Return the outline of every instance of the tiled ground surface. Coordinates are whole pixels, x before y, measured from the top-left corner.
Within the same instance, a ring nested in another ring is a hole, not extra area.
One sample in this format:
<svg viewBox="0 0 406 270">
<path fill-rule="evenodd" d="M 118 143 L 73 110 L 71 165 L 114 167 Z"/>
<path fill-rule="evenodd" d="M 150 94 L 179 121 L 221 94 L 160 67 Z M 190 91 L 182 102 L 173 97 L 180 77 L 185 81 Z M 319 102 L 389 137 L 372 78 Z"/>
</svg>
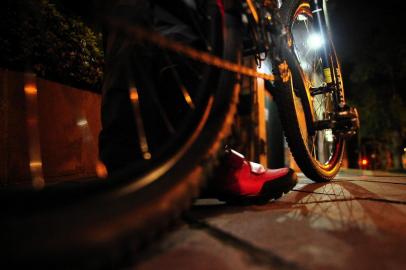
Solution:
<svg viewBox="0 0 406 270">
<path fill-rule="evenodd" d="M 175 229 L 153 245 L 146 258 L 137 265 L 136 269 L 319 269 L 406 269 L 406 175 L 379 173 L 372 175 L 363 175 L 354 171 L 348 171 L 340 174 L 333 182 L 320 184 L 314 183 L 302 176 L 297 186 L 289 193 L 277 201 L 261 206 L 228 206 L 214 199 L 198 200 L 191 211 Z"/>
</svg>

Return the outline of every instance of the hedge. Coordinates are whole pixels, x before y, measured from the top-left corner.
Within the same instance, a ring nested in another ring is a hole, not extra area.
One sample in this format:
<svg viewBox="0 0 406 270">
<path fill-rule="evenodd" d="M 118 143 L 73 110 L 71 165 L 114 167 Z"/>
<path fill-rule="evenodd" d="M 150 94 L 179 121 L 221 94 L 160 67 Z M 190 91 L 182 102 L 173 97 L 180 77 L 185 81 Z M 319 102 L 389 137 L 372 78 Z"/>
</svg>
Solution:
<svg viewBox="0 0 406 270">
<path fill-rule="evenodd" d="M 65 16 L 58 10 L 56 5 L 47 0 L 6 0 L 0 12 L 0 67 L 21 71 L 31 71 L 44 78 L 77 87 L 99 91 L 103 74 L 103 53 L 101 45 L 101 34 L 96 32 L 89 27 L 78 17 Z"/>
</svg>

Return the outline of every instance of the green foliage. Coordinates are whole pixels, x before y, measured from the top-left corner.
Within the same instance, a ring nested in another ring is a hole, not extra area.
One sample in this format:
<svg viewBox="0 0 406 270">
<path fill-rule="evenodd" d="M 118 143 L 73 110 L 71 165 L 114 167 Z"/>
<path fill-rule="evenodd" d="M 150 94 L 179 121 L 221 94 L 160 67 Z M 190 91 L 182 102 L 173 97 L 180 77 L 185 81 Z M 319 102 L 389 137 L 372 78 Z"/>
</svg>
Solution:
<svg viewBox="0 0 406 270">
<path fill-rule="evenodd" d="M 24 71 L 29 70 L 44 78 L 79 87 L 97 90 L 101 86 L 103 59 L 103 53 L 101 47 L 101 34 L 96 33 L 82 22 L 79 18 L 65 17 L 49 0 L 16 0 L 12 1 L 6 0 L 0 12 L 0 30 L 1 34 L 0 43 L 0 67 Z"/>
<path fill-rule="evenodd" d="M 403 25 L 398 22 L 404 16 L 401 2 L 394 1 L 391 5 L 368 5 L 361 2 L 354 1 L 350 5 L 355 9 L 348 9 L 347 5 L 343 5 L 339 18 L 346 18 L 340 21 L 344 30 L 337 36 L 341 39 L 344 58 L 344 70 L 347 101 L 358 108 L 360 114 L 361 126 L 359 140 L 361 144 L 359 150 L 366 148 L 365 141 L 370 145 L 374 144 L 375 149 L 385 149 L 383 163 L 389 155 L 393 163 L 392 168 L 401 168 L 401 158 L 406 140 L 406 93 L 405 89 L 406 81 L 406 51 Z"/>
<path fill-rule="evenodd" d="M 361 127 L 361 140 L 368 140 L 375 143 L 375 147 L 382 147 L 382 143 L 386 151 L 390 151 L 393 162 L 392 167 L 398 169 L 402 167 L 401 157 L 403 153 L 403 146 L 406 135 L 406 91 L 403 90 L 406 83 L 406 56 L 406 51 L 403 45 L 402 36 L 398 34 L 393 35 L 389 34 L 386 27 L 392 24 L 390 20 L 384 25 L 379 25 L 373 28 L 373 33 L 365 36 L 363 45 L 359 50 L 354 52 L 355 56 L 352 71 L 350 75 L 350 79 L 347 83 L 347 88 L 350 102 L 358 108 L 360 113 Z M 393 22 L 393 27 L 388 29 L 396 29 Z"/>
</svg>

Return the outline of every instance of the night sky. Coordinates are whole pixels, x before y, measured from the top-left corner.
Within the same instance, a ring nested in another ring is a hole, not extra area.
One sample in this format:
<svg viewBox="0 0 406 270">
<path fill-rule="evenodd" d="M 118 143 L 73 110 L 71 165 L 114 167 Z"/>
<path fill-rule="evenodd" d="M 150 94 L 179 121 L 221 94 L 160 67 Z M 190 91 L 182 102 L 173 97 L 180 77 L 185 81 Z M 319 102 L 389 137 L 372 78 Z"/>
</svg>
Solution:
<svg viewBox="0 0 406 270">
<path fill-rule="evenodd" d="M 404 32 L 402 20 L 404 11 L 401 5 L 402 1 L 380 1 L 358 0 L 328 0 L 330 10 L 330 14 L 333 26 L 334 38 L 338 53 L 344 61 L 348 61 L 355 60 L 358 53 L 364 49 L 370 42 L 373 37 L 381 34 L 398 36 L 399 39 L 405 44 Z M 73 10 L 77 14 L 85 15 L 91 13 L 92 7 L 92 1 L 86 1 L 79 5 L 76 1 L 60 0 L 67 9 Z M 391 44 L 388 44 L 388 49 L 390 48 Z"/>
<path fill-rule="evenodd" d="M 328 0 L 331 6 L 331 10 L 330 14 L 333 26 L 334 38 L 338 53 L 341 57 L 343 61 L 356 61 L 357 55 L 361 52 L 367 50 L 373 39 L 379 36 L 385 36 L 390 40 L 397 40 L 405 45 L 404 29 L 405 25 L 402 21 L 405 15 L 404 10 L 401 6 L 401 1 L 379 1 L 353 0 Z M 400 44 L 392 44 L 388 42 L 386 48 L 388 51 L 393 47 Z"/>
</svg>

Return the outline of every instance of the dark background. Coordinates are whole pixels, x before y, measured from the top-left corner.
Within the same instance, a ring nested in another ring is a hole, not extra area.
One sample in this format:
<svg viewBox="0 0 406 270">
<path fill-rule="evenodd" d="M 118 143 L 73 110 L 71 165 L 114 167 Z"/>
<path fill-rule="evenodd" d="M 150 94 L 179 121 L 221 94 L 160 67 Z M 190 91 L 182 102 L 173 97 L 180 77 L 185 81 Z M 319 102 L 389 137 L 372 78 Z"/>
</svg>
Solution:
<svg viewBox="0 0 406 270">
<path fill-rule="evenodd" d="M 406 59 L 404 27 L 403 19 L 405 15 L 400 1 L 335 0 L 328 0 L 329 5 L 333 36 L 337 52 L 341 60 L 348 102 L 359 109 L 361 121 L 361 130 L 358 136 L 349 142 L 348 155 L 351 167 L 359 167 L 359 161 L 364 158 L 368 159 L 368 169 L 402 170 L 402 157 L 406 143 L 406 91 L 404 90 L 406 69 Z M 61 7 L 65 8 L 66 12 L 79 15 L 91 23 L 94 10 L 90 0 L 80 4 L 75 1 L 59 0 Z"/>
<path fill-rule="evenodd" d="M 332 5 L 331 15 L 333 23 L 334 39 L 338 53 L 342 61 L 347 97 L 350 103 L 359 108 L 362 128 L 357 140 L 350 142 L 349 153 L 354 161 L 356 156 L 369 158 L 369 169 L 385 169 L 402 170 L 401 156 L 404 154 L 406 117 L 406 92 L 404 88 L 405 82 L 406 66 L 405 33 L 403 20 L 405 15 L 401 6 L 401 1 L 365 1 L 329 0 Z"/>
<path fill-rule="evenodd" d="M 402 1 L 328 0 L 329 5 L 333 36 L 337 52 L 342 64 L 345 88 L 348 102 L 359 109 L 361 122 L 361 130 L 358 136 L 350 141 L 348 151 L 350 166 L 358 168 L 360 159 L 365 158 L 370 159 L 368 169 L 402 170 L 402 158 L 406 144 L 406 92 L 404 88 L 406 81 L 406 62 L 404 10 L 401 6 Z M 102 57 L 100 25 L 95 22 L 96 9 L 91 1 L 50 0 L 16 1 L 6 0 L 4 7 L 0 12 L 0 24 L 3 37 L 10 33 L 12 38 L 21 38 L 25 33 L 16 35 L 10 30 L 10 22 L 1 22 L 6 17 L 1 14 L 9 15 L 8 6 L 20 6 L 30 2 L 39 3 L 51 3 L 47 7 L 50 13 L 60 12 L 56 20 L 66 20 L 62 26 L 70 26 L 64 35 L 59 26 L 52 28 L 53 23 L 38 22 L 40 28 L 37 32 L 38 39 L 28 37 L 29 42 L 20 40 L 21 48 L 1 39 L 0 47 L 3 53 L 0 61 L 1 67 L 16 63 L 15 68 L 24 68 L 14 60 L 23 63 L 26 59 L 19 57 L 19 50 L 31 56 L 30 50 L 37 51 L 42 46 L 49 49 L 49 44 L 42 44 L 45 28 L 55 40 L 53 44 L 58 45 L 56 57 L 52 58 L 52 53 L 48 53 L 39 60 L 49 63 L 37 68 L 45 75 L 49 74 L 50 79 L 56 79 L 68 84 L 82 86 L 96 90 L 100 88 Z M 84 60 L 79 63 L 76 62 L 76 53 L 82 54 Z M 86 40 L 85 51 L 74 51 L 85 46 L 77 41 Z M 79 21 L 84 22 L 93 32 L 79 25 Z M 66 55 L 64 61 L 60 61 L 59 55 Z M 9 59 L 13 52 L 17 59 Z M 39 43 L 37 47 L 31 48 L 35 42 Z M 63 74 L 73 74 L 66 79 Z M 23 18 L 37 22 L 35 18 Z M 64 63 L 67 67 L 63 68 L 60 63 Z M 13 15 L 8 18 L 14 19 Z"/>
</svg>

